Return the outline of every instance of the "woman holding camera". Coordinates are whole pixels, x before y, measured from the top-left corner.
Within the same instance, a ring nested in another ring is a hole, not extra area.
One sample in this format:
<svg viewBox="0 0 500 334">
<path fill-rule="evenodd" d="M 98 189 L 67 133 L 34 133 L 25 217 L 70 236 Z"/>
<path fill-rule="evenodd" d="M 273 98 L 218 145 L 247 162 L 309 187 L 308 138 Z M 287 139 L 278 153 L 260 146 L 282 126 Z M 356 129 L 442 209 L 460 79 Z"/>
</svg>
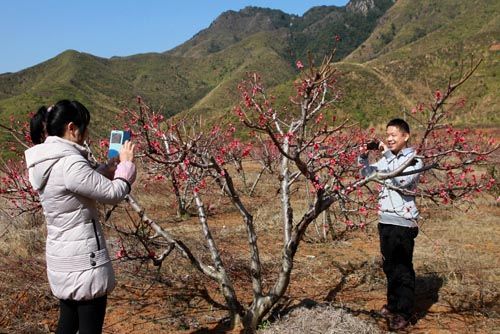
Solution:
<svg viewBox="0 0 500 334">
<path fill-rule="evenodd" d="M 88 133 L 90 114 L 82 104 L 76 101 L 61 100 L 49 108 L 41 107 L 30 122 L 30 135 L 35 146 L 25 151 L 26 162 L 29 172 L 29 179 L 34 189 L 38 191 L 47 223 L 46 258 L 48 279 L 52 292 L 60 301 L 60 316 L 56 333 L 101 333 L 106 309 L 107 296 L 115 287 L 115 277 L 101 226 L 98 220 L 97 202 L 115 204 L 123 200 L 130 191 L 136 175 L 133 159 L 134 145 L 129 142 L 124 144 L 119 156 L 120 161 L 111 180 L 105 177 L 94 169 L 88 159 L 89 153 L 83 145 Z"/>
</svg>

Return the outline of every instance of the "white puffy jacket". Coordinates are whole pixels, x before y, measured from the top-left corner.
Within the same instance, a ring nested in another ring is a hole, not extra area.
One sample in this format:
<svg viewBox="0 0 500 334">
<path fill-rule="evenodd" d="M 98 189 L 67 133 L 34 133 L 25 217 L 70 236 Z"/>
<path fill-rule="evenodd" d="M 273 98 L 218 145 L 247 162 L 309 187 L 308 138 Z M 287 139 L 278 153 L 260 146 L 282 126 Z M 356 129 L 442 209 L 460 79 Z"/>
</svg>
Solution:
<svg viewBox="0 0 500 334">
<path fill-rule="evenodd" d="M 52 292 L 58 299 L 85 300 L 93 299 L 109 293 L 115 288 L 115 278 L 101 226 L 97 219 L 98 215 L 96 201 L 112 204 L 120 202 L 130 190 L 129 184 L 122 179 L 109 180 L 94 170 L 87 159 L 87 152 L 84 147 L 56 136 L 50 136 L 44 142 L 25 151 L 26 162 L 29 169 L 29 179 L 32 185 L 39 193 L 47 224 L 46 258 L 48 278 Z"/>
</svg>

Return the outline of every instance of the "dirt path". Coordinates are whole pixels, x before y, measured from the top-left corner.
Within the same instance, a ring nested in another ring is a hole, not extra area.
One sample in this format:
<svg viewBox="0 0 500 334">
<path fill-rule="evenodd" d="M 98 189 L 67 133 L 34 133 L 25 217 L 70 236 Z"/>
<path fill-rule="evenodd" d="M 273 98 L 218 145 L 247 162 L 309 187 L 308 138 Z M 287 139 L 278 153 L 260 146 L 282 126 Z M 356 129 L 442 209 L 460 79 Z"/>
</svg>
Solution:
<svg viewBox="0 0 500 334">
<path fill-rule="evenodd" d="M 408 98 L 406 94 L 404 94 L 394 82 L 394 80 L 389 79 L 386 74 L 381 71 L 375 67 L 362 63 L 339 62 L 336 64 L 350 66 L 362 68 L 368 71 L 376 76 L 392 93 L 398 100 L 401 106 L 404 106 L 407 110 L 411 110 L 415 104 Z"/>
</svg>

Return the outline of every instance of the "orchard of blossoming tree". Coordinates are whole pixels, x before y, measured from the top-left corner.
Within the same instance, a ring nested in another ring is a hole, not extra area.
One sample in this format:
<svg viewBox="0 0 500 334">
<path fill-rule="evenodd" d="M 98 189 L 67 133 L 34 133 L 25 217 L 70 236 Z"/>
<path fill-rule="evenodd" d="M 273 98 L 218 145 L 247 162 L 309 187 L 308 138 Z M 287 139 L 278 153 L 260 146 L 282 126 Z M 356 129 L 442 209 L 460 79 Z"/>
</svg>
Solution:
<svg viewBox="0 0 500 334">
<path fill-rule="evenodd" d="M 140 172 L 149 184 L 162 181 L 176 195 L 175 211 L 178 217 L 198 216 L 200 234 L 206 242 L 204 254 L 192 249 L 184 243 L 182 235 L 176 235 L 157 222 L 163 218 L 145 210 L 136 197 L 137 187 L 127 199 L 127 205 L 137 213 L 138 219 L 131 225 L 111 224 L 123 238 L 138 240 L 133 249 L 124 241 L 115 257 L 125 260 L 134 258 L 152 262 L 160 267 L 175 251 L 208 279 L 217 282 L 229 314 L 232 327 L 241 326 L 248 332 L 253 332 L 287 291 L 294 265 L 294 258 L 307 230 L 324 212 L 333 213 L 336 221 L 344 224 L 349 228 L 362 228 L 376 220 L 378 188 L 392 178 L 406 174 L 405 169 L 421 158 L 424 167 L 412 173 L 421 173 L 420 186 L 412 191 L 391 185 L 394 190 L 417 198 L 421 205 L 452 205 L 461 201 L 473 201 L 477 195 L 492 188 L 496 181 L 487 167 L 499 146 L 494 140 L 473 129 L 455 129 L 448 119 L 468 106 L 458 95 L 457 90 L 474 72 L 481 62 L 475 63 L 460 73 L 453 73 L 446 87 L 437 88 L 431 101 L 423 101 L 407 114 L 408 121 L 416 128 L 413 143 L 417 151 L 398 169 L 388 173 L 380 172 L 362 178 L 356 157 L 366 152 L 366 143 L 375 136 L 374 129 L 362 129 L 348 118 L 342 119 L 335 116 L 335 105 L 342 98 L 337 86 L 338 72 L 332 62 L 333 53 L 318 66 L 297 61 L 300 77 L 294 82 L 295 94 L 289 98 L 296 110 L 286 109 L 275 103 L 276 99 L 266 91 L 260 77 L 270 73 L 250 73 L 236 88 L 242 97 L 225 124 L 207 125 L 191 119 L 167 119 L 160 113 L 153 110 L 138 96 L 136 108 L 125 109 L 120 117 L 130 121 L 127 125 L 139 146 Z M 11 153 L 1 161 L 0 195 L 8 204 L 11 215 L 29 214 L 41 209 L 36 192 L 30 187 L 22 159 L 22 149 L 31 144 L 24 125 L 14 122 L 1 128 L 12 135 L 12 142 L 4 143 L 2 149 Z M 228 261 L 220 254 L 225 240 L 216 240 L 210 221 L 213 216 L 207 203 L 217 197 L 233 205 L 246 232 L 246 240 L 241 240 L 248 249 L 248 280 L 247 293 L 253 297 L 242 300 L 234 286 L 234 279 L 227 269 Z M 247 203 L 249 198 L 256 195 L 265 178 L 275 189 L 267 204 L 279 213 L 282 227 L 271 233 L 281 234 L 281 251 L 276 256 L 280 264 L 273 273 L 263 273 L 254 208 Z M 309 197 L 308 207 L 299 208 L 295 203 L 303 196 Z M 108 143 L 104 139 L 94 151 L 104 152 Z M 107 209 L 105 221 L 113 221 L 113 208 Z M 250 166 L 258 171 L 253 173 L 246 171 Z M 330 227 L 324 226 L 326 234 Z"/>
</svg>

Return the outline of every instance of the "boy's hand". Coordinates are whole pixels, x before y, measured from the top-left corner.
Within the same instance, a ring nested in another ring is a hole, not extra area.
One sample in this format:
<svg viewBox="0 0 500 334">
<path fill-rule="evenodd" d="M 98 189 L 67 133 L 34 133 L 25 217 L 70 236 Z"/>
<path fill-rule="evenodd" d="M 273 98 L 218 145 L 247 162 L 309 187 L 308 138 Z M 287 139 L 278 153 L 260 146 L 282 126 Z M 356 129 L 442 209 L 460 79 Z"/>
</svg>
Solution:
<svg viewBox="0 0 500 334">
<path fill-rule="evenodd" d="M 384 153 L 389 150 L 388 146 L 382 141 L 380 141 L 379 144 L 379 150 L 383 153 Z"/>
</svg>

